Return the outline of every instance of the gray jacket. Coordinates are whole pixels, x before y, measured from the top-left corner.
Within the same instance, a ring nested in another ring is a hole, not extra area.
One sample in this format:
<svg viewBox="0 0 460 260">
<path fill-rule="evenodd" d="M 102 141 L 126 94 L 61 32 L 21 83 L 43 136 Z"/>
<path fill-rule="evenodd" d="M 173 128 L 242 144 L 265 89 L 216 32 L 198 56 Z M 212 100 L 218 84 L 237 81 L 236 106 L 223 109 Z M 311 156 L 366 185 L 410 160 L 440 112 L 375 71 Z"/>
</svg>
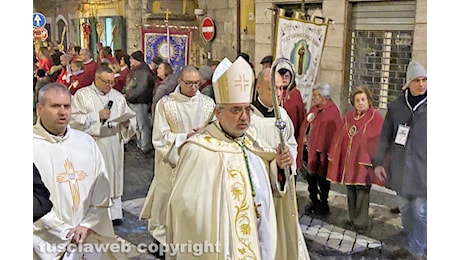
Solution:
<svg viewBox="0 0 460 260">
<path fill-rule="evenodd" d="M 164 96 L 168 95 L 169 94 L 174 91 L 178 84 L 178 79 L 174 74 L 170 74 L 161 82 L 156 91 L 152 101 L 153 106 L 152 104 L 153 109 L 154 109 L 159 100 Z"/>
<path fill-rule="evenodd" d="M 387 178 L 385 186 L 395 191 L 400 195 L 406 197 L 411 196 L 425 198 L 427 197 L 427 97 L 411 108 L 407 98 L 408 88 L 398 99 L 390 103 L 381 132 L 378 146 L 373 161 L 373 166 L 385 166 L 387 173 Z M 407 124 L 410 128 L 405 146 L 394 143 L 400 123 L 402 125 Z"/>
<path fill-rule="evenodd" d="M 127 79 L 126 85 L 123 91 L 126 95 L 126 100 L 130 103 L 137 103 L 150 104 L 152 100 L 152 92 L 154 85 L 155 80 L 155 76 L 150 69 L 147 64 L 142 63 L 137 67 L 131 69 L 130 74 Z"/>
</svg>

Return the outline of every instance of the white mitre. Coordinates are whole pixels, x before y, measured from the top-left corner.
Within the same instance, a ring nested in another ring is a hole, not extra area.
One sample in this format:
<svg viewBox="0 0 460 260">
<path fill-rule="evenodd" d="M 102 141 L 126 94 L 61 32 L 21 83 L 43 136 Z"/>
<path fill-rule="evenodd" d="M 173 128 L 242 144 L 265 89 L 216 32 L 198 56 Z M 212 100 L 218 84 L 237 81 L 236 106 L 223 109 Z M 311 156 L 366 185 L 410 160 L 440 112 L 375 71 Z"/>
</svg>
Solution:
<svg viewBox="0 0 460 260">
<path fill-rule="evenodd" d="M 253 71 L 250 65 L 242 57 L 238 57 L 234 63 L 231 63 L 226 57 L 221 61 L 216 68 L 213 74 L 212 80 L 215 98 L 217 104 L 240 103 L 251 103 L 252 101 L 254 77 Z"/>
</svg>

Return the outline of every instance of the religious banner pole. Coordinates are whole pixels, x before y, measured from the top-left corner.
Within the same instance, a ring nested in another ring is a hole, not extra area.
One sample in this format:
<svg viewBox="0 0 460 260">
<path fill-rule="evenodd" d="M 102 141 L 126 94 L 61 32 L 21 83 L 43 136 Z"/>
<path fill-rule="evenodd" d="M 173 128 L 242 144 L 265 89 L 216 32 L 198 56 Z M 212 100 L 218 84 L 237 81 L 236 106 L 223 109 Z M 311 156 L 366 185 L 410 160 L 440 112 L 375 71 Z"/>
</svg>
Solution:
<svg viewBox="0 0 460 260">
<path fill-rule="evenodd" d="M 171 13 L 169 9 L 166 9 L 165 14 L 166 14 L 166 18 L 165 22 L 167 35 L 167 59 L 168 63 L 171 63 L 170 58 L 170 38 L 169 23 L 168 25 L 169 20 L 169 16 Z"/>
<path fill-rule="evenodd" d="M 276 72 L 281 68 L 285 68 L 290 71 L 291 75 L 295 75 L 294 67 L 292 63 L 289 59 L 281 57 L 275 60 L 272 65 L 271 70 L 271 80 L 270 85 L 273 102 L 275 118 L 275 127 L 279 129 L 280 147 L 280 153 L 282 153 L 285 145 L 284 133 L 286 126 L 286 122 L 282 119 L 279 107 L 278 98 L 276 95 L 275 76 Z M 286 182 L 288 196 L 291 201 L 294 199 L 295 186 L 291 182 L 291 167 L 285 167 L 284 171 Z M 295 79 L 291 76 L 291 81 L 289 82 L 288 89 L 292 88 Z M 296 213 L 297 209 L 290 209 L 294 211 L 290 211 L 291 216 L 295 216 L 294 210 Z"/>
<path fill-rule="evenodd" d="M 65 25 L 63 28 L 63 30 L 61 34 L 61 40 L 59 45 L 57 46 L 59 46 L 59 50 L 62 52 L 64 52 L 64 43 L 66 31 L 67 30 Z"/>
<path fill-rule="evenodd" d="M 111 42 L 109 46 L 113 49 L 115 48 L 112 46 L 112 45 L 114 41 L 116 30 L 117 32 L 117 25 L 114 25 L 112 29 L 112 35 L 111 33 L 112 37 Z"/>
<path fill-rule="evenodd" d="M 104 25 L 102 21 L 101 21 L 99 17 L 97 20 L 98 20 L 96 25 L 96 29 L 97 35 L 98 36 L 97 41 L 98 61 L 99 61 L 103 58 L 101 57 L 100 56 L 100 50 L 102 49 L 103 45 L 101 40 L 103 31 L 104 31 Z"/>
</svg>

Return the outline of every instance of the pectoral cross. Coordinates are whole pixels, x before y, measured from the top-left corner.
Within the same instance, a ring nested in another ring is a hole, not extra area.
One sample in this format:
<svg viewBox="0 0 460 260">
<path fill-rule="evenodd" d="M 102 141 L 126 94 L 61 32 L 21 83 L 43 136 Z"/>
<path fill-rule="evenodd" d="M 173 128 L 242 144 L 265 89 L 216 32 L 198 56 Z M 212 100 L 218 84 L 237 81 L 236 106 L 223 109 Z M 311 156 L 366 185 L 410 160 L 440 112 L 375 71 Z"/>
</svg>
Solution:
<svg viewBox="0 0 460 260">
<path fill-rule="evenodd" d="M 257 204 L 254 200 L 254 206 L 257 219 L 261 218 L 260 217 L 260 213 L 258 209 L 259 206 L 260 208 L 261 204 L 262 203 Z"/>
<path fill-rule="evenodd" d="M 302 75 L 303 71 L 303 64 L 305 52 L 305 47 L 302 45 L 300 49 L 298 51 L 299 58 L 298 63 L 298 71 L 299 75 Z"/>
</svg>

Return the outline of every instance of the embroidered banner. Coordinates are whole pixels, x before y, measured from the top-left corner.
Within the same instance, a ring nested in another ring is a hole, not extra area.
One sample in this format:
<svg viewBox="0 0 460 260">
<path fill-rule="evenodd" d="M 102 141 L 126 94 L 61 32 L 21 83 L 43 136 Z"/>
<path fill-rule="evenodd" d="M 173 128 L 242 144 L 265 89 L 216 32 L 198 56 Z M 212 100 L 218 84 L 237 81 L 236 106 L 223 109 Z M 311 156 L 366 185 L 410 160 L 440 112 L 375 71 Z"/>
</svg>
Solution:
<svg viewBox="0 0 460 260">
<path fill-rule="evenodd" d="M 302 19 L 287 17 L 278 12 L 275 33 L 275 45 L 274 47 L 275 59 L 282 57 L 289 59 L 294 65 L 296 74 L 295 78 L 297 86 L 302 95 L 307 110 L 310 108 L 312 88 L 316 82 L 317 75 L 326 36 L 328 24 L 324 23 L 316 23 L 312 21 L 307 21 Z"/>
<path fill-rule="evenodd" d="M 146 28 L 142 27 L 142 44 L 146 62 L 148 65 L 153 57 L 157 56 L 165 61 L 169 61 L 172 66 L 174 73 L 177 74 L 183 66 L 188 65 L 189 54 L 190 50 L 190 31 L 184 30 L 169 29 L 169 51 L 168 48 L 168 33 L 166 28 Z"/>
</svg>

